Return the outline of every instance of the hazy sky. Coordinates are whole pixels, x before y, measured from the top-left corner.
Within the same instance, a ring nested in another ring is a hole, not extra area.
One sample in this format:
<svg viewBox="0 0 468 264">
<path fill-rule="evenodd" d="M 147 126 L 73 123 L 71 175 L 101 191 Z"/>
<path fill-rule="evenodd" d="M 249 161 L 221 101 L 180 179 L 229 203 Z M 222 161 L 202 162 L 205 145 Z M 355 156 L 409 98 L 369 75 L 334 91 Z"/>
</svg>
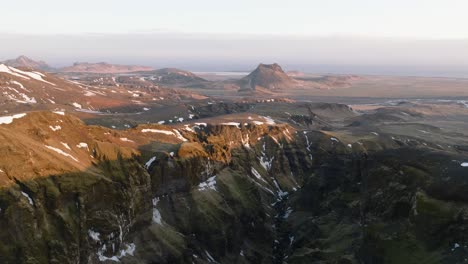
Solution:
<svg viewBox="0 0 468 264">
<path fill-rule="evenodd" d="M 48 61 L 53 65 L 64 66 L 76 61 L 106 61 L 116 63 L 144 64 L 154 66 L 172 66 L 211 70 L 248 69 L 261 62 L 275 62 L 295 68 L 328 71 L 340 66 L 344 72 L 351 71 L 351 66 L 362 66 L 369 71 L 369 66 L 398 67 L 421 71 L 425 68 L 436 68 L 448 71 L 465 71 L 468 66 L 468 0 L 462 0 L 250 0 L 225 1 L 221 0 L 131 0 L 86 0 L 76 1 L 54 0 L 15 0 L 2 2 L 0 20 L 0 60 L 15 57 L 21 54 Z"/>
<path fill-rule="evenodd" d="M 16 0 L 12 1 L 2 1 L 0 21 L 0 32 L 21 33 L 128 33 L 154 31 L 180 32 L 280 34 L 315 35 L 331 35 L 335 34 L 424 38 L 468 38 L 468 14 L 468 1 L 464 0 L 287 0 L 163 0 L 83 0 L 77 1 L 55 0 Z"/>
</svg>

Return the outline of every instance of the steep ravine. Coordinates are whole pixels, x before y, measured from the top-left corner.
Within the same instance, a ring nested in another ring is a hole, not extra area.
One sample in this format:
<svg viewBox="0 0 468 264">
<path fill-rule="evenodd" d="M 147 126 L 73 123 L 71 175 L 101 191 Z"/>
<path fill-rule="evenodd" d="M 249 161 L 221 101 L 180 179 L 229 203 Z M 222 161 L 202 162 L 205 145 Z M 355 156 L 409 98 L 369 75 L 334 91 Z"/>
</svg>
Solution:
<svg viewBox="0 0 468 264">
<path fill-rule="evenodd" d="M 172 208 L 171 212 L 161 211 L 163 218 L 170 217 L 175 219 L 168 219 L 167 223 L 185 234 L 197 229 L 193 237 L 198 247 L 202 246 L 211 248 L 206 250 L 195 249 L 193 262 L 203 258 L 210 262 L 210 257 L 219 262 L 271 263 L 276 257 L 273 243 L 276 237 L 275 216 L 282 214 L 279 205 L 287 195 L 287 191 L 292 192 L 299 187 L 296 179 L 291 172 L 284 174 L 285 170 L 289 171 L 287 167 L 298 167 L 298 163 L 293 166 L 283 164 L 289 162 L 287 155 L 294 161 L 303 158 L 291 155 L 290 151 L 294 147 L 288 147 L 289 143 L 284 136 L 274 139 L 268 136 L 256 137 L 258 142 L 254 145 L 244 141 L 243 147 L 231 149 L 230 160 L 226 162 L 214 161 L 209 158 L 192 157 L 188 159 L 171 159 L 170 155 L 161 157 L 156 155 L 149 169 L 153 178 L 157 178 L 160 182 L 156 188 L 160 195 L 167 195 L 165 200 L 161 200 L 160 208 Z M 186 208 L 195 211 L 193 214 L 178 211 L 181 195 L 192 201 Z M 239 132 L 237 128 L 227 130 L 223 128 L 227 142 L 231 142 L 230 137 Z M 191 185 L 186 182 L 198 177 L 202 178 Z M 187 219 L 193 219 L 189 226 L 183 226 Z M 218 227 L 221 232 L 222 236 L 214 232 Z M 196 175 L 187 179 L 186 174 Z M 209 153 L 215 156 L 219 154 Z M 167 174 L 173 177 L 167 178 Z M 243 135 L 244 139 L 248 137 Z"/>
<path fill-rule="evenodd" d="M 468 240 L 464 231 L 468 230 L 467 179 L 463 168 L 453 161 L 462 157 L 421 146 L 391 145 L 384 141 L 354 143 L 351 147 L 321 131 L 297 131 L 286 125 L 265 126 L 210 125 L 179 132 L 188 140 L 182 143 L 152 142 L 135 150 L 109 143 L 95 142 L 89 144 L 94 164 L 85 171 L 70 172 L 26 180 L 16 176 L 14 182 L 0 191 L 0 263 L 303 263 L 462 263 L 467 255 Z"/>
</svg>

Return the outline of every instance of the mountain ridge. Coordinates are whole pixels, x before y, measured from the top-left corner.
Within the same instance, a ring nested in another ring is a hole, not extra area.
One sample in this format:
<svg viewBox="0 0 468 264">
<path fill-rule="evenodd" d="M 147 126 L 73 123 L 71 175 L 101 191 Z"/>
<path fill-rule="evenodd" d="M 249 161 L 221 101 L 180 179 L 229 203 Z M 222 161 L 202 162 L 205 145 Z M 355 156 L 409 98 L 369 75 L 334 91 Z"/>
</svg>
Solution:
<svg viewBox="0 0 468 264">
<path fill-rule="evenodd" d="M 17 68 L 21 68 L 38 70 L 45 71 L 54 71 L 55 69 L 47 64 L 47 63 L 41 60 L 39 61 L 34 60 L 26 56 L 22 55 L 14 59 L 11 59 L 1 62 L 0 63 L 9 66 Z"/>
<path fill-rule="evenodd" d="M 132 65 L 112 64 L 105 62 L 92 63 L 84 62 L 76 62 L 71 66 L 64 67 L 59 69 L 60 72 L 67 73 L 128 73 L 142 71 L 149 71 L 154 70 L 154 68 L 146 66 Z"/>
</svg>

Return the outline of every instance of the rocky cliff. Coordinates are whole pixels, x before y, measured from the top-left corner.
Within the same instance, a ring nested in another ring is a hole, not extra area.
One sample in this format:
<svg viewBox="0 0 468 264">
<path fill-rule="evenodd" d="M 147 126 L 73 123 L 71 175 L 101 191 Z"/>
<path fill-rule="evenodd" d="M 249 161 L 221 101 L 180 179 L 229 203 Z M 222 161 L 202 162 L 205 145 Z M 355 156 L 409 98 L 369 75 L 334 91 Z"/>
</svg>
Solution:
<svg viewBox="0 0 468 264">
<path fill-rule="evenodd" d="M 196 123 L 175 127 L 156 125 L 143 125 L 122 131 L 86 125 L 71 115 L 59 113 L 40 112 L 14 118 L 0 126 L 0 180 L 0 263 L 202 263 L 461 263 L 467 255 L 465 231 L 467 227 L 466 204 L 466 168 L 459 165 L 464 158 L 458 154 L 434 150 L 419 140 L 409 140 L 382 135 L 377 140 L 366 137 L 353 142 L 324 131 L 302 130 L 283 124 L 253 120 L 247 123 Z"/>
</svg>

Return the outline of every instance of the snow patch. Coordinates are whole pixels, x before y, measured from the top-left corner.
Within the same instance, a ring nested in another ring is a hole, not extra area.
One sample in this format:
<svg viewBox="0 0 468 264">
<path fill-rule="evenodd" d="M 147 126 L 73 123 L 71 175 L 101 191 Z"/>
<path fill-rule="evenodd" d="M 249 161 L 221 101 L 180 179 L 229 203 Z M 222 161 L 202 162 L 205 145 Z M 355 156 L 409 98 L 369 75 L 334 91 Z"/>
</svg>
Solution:
<svg viewBox="0 0 468 264">
<path fill-rule="evenodd" d="M 226 123 L 221 123 L 221 125 L 232 126 L 237 126 L 235 127 L 240 128 L 240 123 L 234 122 L 228 122 Z"/>
<path fill-rule="evenodd" d="M 88 234 L 90 238 L 91 237 L 94 241 L 100 241 L 100 233 L 98 232 L 96 232 L 92 230 L 88 230 Z"/>
<path fill-rule="evenodd" d="M 62 155 L 70 158 L 77 162 L 79 162 L 78 159 L 77 159 L 71 155 L 65 152 L 60 149 L 50 146 L 46 145 L 45 147 L 58 153 Z"/>
<path fill-rule="evenodd" d="M 157 198 L 152 199 L 153 208 L 153 212 L 152 219 L 153 223 L 158 223 L 156 224 L 162 225 L 162 218 L 160 213 L 156 206 L 157 206 L 158 202 L 160 201 L 159 197 L 155 197 Z"/>
<path fill-rule="evenodd" d="M 216 263 L 215 259 L 213 258 L 209 252 L 205 250 L 206 256 L 207 254 L 208 261 L 209 263 L 214 262 Z"/>
<path fill-rule="evenodd" d="M 4 116 L 0 117 L 0 124 L 9 124 L 13 122 L 13 119 L 18 119 L 23 117 L 27 115 L 24 113 L 20 114 L 16 114 L 12 116 Z"/>
<path fill-rule="evenodd" d="M 56 131 L 61 130 L 61 126 L 57 125 L 58 126 L 49 126 L 49 127 L 52 131 Z"/>
<path fill-rule="evenodd" d="M 190 125 L 184 125 L 184 130 L 194 133 L 196 132 L 193 130 L 193 129 L 188 126 Z"/>
<path fill-rule="evenodd" d="M 156 156 L 153 157 L 145 163 L 145 168 L 148 169 L 156 159 Z"/>
<path fill-rule="evenodd" d="M 106 246 L 104 244 L 103 247 L 100 249 L 99 249 L 97 254 L 99 259 L 101 262 L 105 261 L 109 261 L 120 262 L 120 259 L 128 255 L 129 255 L 133 256 L 136 249 L 136 245 L 133 243 L 129 243 L 131 244 L 125 244 L 123 245 L 127 248 L 124 250 L 125 249 L 120 250 L 119 254 L 111 257 L 107 257 L 103 255 L 104 251 L 106 250 Z"/>
<path fill-rule="evenodd" d="M 288 207 L 283 217 L 285 219 L 287 219 L 293 211 L 291 207 Z"/>
<path fill-rule="evenodd" d="M 169 135 L 175 136 L 175 133 L 171 131 L 164 130 L 158 129 L 142 129 L 141 132 L 146 133 L 159 133 Z"/>
<path fill-rule="evenodd" d="M 24 71 L 11 67 L 9 67 L 11 70 L 15 72 L 20 74 L 25 75 L 33 79 L 44 82 L 50 84 L 54 86 L 56 86 L 55 84 L 44 80 L 45 79 L 41 78 L 45 76 L 41 73 L 37 72 L 28 72 Z"/>
<path fill-rule="evenodd" d="M 22 191 L 21 190 L 21 194 L 28 199 L 28 201 L 30 205 L 34 205 L 32 198 L 26 193 Z"/>
<path fill-rule="evenodd" d="M 217 191 L 216 190 L 216 176 L 209 177 L 206 181 L 202 182 L 198 185 L 198 190 L 201 191 L 209 190 L 209 189 Z"/>
<path fill-rule="evenodd" d="M 254 168 L 252 166 L 251 170 L 252 174 L 258 179 L 266 183 L 267 183 L 263 178 L 259 172 Z"/>
<path fill-rule="evenodd" d="M 61 142 L 62 145 L 69 150 L 71 150 L 71 149 L 67 143 Z"/>
<path fill-rule="evenodd" d="M 175 129 L 172 130 L 175 132 L 175 136 L 180 140 L 185 141 L 183 142 L 188 141 L 187 139 L 183 137 L 179 131 Z"/>
<path fill-rule="evenodd" d="M 303 133 L 305 137 L 307 146 L 306 147 L 307 151 L 309 152 L 309 156 L 312 161 L 313 157 L 311 153 L 311 149 L 310 148 L 312 144 L 310 143 L 308 138 L 307 133 L 305 130 Z"/>
<path fill-rule="evenodd" d="M 22 89 L 28 92 L 31 92 L 23 86 L 24 85 L 19 82 L 15 81 L 11 81 L 11 83 L 16 85 L 20 87 Z"/>
<path fill-rule="evenodd" d="M 274 120 L 269 116 L 265 116 L 267 117 L 262 117 L 265 119 L 267 124 L 270 125 L 274 125 L 276 124 Z"/>
<path fill-rule="evenodd" d="M 81 109 L 82 109 L 82 105 L 75 102 L 71 104 L 76 108 Z"/>
<path fill-rule="evenodd" d="M 266 152 L 266 142 L 264 142 L 263 145 L 261 153 L 262 153 L 262 156 L 260 157 L 259 158 L 260 165 L 267 171 L 268 171 L 271 169 L 273 160 L 274 160 L 274 157 L 268 158 L 265 152 Z"/>
<path fill-rule="evenodd" d="M 81 142 L 75 146 L 79 147 L 77 148 L 85 148 L 89 150 L 88 145 L 89 144 Z"/>
<path fill-rule="evenodd" d="M 175 136 L 175 134 L 173 132 L 164 130 L 154 129 L 142 129 L 141 132 L 146 133 L 159 133 L 168 135 L 172 135 Z"/>
</svg>

